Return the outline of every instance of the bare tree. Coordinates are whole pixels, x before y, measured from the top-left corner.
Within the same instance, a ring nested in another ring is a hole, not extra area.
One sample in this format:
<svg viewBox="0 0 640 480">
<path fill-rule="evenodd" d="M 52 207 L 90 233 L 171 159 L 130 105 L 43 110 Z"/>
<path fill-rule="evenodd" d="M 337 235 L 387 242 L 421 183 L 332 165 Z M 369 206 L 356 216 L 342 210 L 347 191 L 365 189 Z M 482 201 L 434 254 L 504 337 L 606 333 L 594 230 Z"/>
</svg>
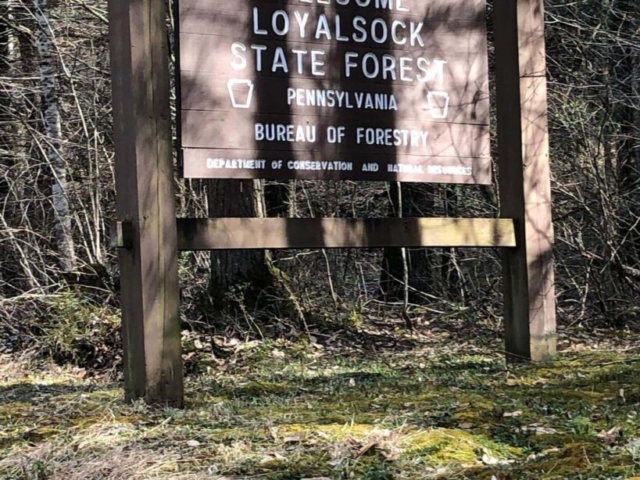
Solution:
<svg viewBox="0 0 640 480">
<path fill-rule="evenodd" d="M 39 56 L 39 66 L 42 88 L 42 107 L 46 137 L 46 152 L 47 162 L 51 169 L 52 179 L 52 201 L 55 213 L 55 235 L 59 257 L 60 268 L 66 273 L 73 271 L 76 265 L 76 260 L 72 230 L 72 225 L 68 194 L 67 165 L 62 150 L 62 132 L 56 73 L 56 55 L 55 46 L 52 38 L 53 32 L 50 25 L 51 21 L 47 4 L 47 0 L 34 0 L 34 13 L 38 28 L 36 36 Z"/>
</svg>

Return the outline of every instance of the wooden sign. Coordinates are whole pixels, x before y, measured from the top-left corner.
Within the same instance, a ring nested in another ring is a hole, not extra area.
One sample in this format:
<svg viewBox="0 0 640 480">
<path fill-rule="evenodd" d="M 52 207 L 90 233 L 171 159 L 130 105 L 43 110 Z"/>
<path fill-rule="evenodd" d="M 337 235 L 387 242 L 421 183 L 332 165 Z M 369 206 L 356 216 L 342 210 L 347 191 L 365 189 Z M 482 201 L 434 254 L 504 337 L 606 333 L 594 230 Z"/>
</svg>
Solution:
<svg viewBox="0 0 640 480">
<path fill-rule="evenodd" d="M 184 176 L 210 178 L 323 178 L 478 183 L 489 183 L 487 65 L 484 14 L 485 0 L 264 0 L 180 0 L 181 114 Z M 118 218 L 114 243 L 119 249 L 126 399 L 183 406 L 183 389 L 178 276 L 178 250 L 415 247 L 494 247 L 503 249 L 505 350 L 510 361 L 547 361 L 555 355 L 557 343 L 550 182 L 543 0 L 493 0 L 500 211 L 501 219 L 455 218 L 352 219 L 248 218 L 176 219 L 171 144 L 170 80 L 165 2 L 154 0 L 108 0 Z"/>
<path fill-rule="evenodd" d="M 212 0 L 179 0 L 179 53 L 183 174 L 186 178 L 277 178 L 336 179 L 490 184 L 489 107 L 485 0 Z"/>
</svg>

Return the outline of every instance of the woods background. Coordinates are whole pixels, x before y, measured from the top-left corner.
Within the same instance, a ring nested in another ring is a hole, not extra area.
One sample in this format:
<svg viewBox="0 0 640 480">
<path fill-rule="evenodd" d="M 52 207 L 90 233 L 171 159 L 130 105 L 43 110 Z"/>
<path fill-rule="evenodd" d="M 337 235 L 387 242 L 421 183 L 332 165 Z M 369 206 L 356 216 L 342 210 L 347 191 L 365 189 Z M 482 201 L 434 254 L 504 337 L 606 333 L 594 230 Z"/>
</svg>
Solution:
<svg viewBox="0 0 640 480">
<path fill-rule="evenodd" d="M 0 0 L 0 351 L 35 349 L 60 361 L 70 361 L 87 366 L 116 366 L 119 346 L 118 269 L 114 251 L 109 248 L 109 231 L 115 220 L 115 205 L 110 73 L 105 2 L 96 0 Z M 556 245 L 556 277 L 560 326 L 637 328 L 640 309 L 640 17 L 636 0 L 547 1 L 547 36 L 551 147 Z M 219 335 L 304 337 L 334 331 L 353 332 L 362 338 L 369 327 L 426 327 L 432 317 L 453 319 L 468 328 L 501 329 L 501 266 L 498 252 L 448 249 L 366 250 L 184 253 L 180 261 L 184 329 L 214 339 Z M 179 217 L 364 217 L 497 216 L 500 208 L 496 187 L 467 187 L 450 185 L 300 181 L 179 180 L 176 175 L 177 207 Z M 490 62 L 493 66 L 491 42 L 492 16 L 489 2 Z"/>
</svg>

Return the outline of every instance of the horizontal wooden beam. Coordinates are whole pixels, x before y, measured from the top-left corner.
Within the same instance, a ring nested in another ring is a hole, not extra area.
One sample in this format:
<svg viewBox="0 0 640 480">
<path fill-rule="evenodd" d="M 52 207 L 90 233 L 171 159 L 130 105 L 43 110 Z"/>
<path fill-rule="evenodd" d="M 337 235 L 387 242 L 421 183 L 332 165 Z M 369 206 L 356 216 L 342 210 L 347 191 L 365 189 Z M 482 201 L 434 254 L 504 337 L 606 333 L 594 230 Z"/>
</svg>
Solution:
<svg viewBox="0 0 640 480">
<path fill-rule="evenodd" d="M 217 218 L 213 219 L 178 219 L 178 250 L 264 249 L 343 248 L 394 247 L 446 247 L 511 248 L 516 246 L 514 222 L 510 219 L 450 218 L 362 219 L 313 218 L 295 219 L 272 218 Z"/>
</svg>

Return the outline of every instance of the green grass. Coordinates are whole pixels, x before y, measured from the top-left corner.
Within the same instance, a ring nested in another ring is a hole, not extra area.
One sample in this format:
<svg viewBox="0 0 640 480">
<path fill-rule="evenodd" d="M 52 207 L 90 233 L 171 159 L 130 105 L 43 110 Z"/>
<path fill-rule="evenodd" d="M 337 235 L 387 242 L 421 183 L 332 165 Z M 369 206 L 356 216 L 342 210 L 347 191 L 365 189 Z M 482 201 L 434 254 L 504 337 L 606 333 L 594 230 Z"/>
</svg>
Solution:
<svg viewBox="0 0 640 480">
<path fill-rule="evenodd" d="M 243 346 L 226 362 L 202 358 L 199 375 L 187 378 L 187 409 L 152 409 L 140 404 L 127 405 L 121 400 L 122 386 L 83 378 L 82 371 L 22 363 L 5 357 L 0 363 L 0 479 L 241 479 L 294 480 L 323 477 L 331 479 L 533 479 L 628 479 L 640 473 L 640 411 L 640 357 L 624 352 L 588 350 L 561 354 L 553 365 L 505 367 L 501 354 L 476 348 L 449 349 L 417 340 L 414 345 L 392 353 L 365 354 L 353 349 L 310 346 L 266 342 Z M 597 435 L 616 427 L 621 430 L 607 439 Z"/>
</svg>

